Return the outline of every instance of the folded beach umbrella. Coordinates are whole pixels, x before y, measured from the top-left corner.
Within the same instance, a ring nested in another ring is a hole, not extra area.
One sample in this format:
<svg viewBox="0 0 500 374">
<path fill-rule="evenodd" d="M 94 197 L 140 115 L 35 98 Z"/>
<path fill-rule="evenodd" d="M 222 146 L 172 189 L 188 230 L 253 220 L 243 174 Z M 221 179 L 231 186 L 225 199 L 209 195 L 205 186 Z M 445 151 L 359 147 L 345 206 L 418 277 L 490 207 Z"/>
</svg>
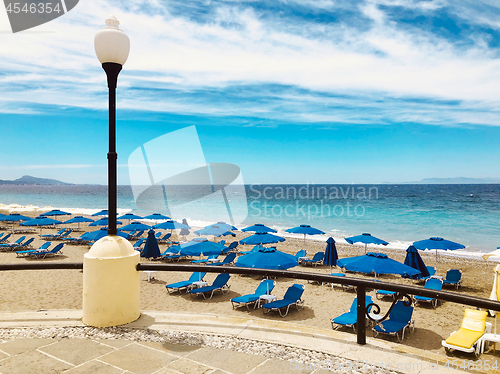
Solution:
<svg viewBox="0 0 500 374">
<path fill-rule="evenodd" d="M 107 217 L 103 218 L 102 218 L 89 224 L 89 226 L 107 226 L 109 224 L 108 219 Z M 116 221 L 116 224 L 122 224 L 122 222 L 120 221 Z"/>
<path fill-rule="evenodd" d="M 179 235 L 184 236 L 186 236 L 190 234 L 190 232 L 188 228 L 184 228 L 179 232 Z M 186 225 L 188 227 L 190 227 L 189 226 L 186 219 L 184 218 L 182 222 L 182 224 Z"/>
<path fill-rule="evenodd" d="M 353 244 L 358 242 L 366 244 L 365 245 L 365 255 L 367 251 L 367 244 L 388 245 L 389 243 L 381 239 L 375 237 L 368 233 L 363 233 L 363 234 L 356 236 L 350 237 L 345 239 L 349 244 Z"/>
<path fill-rule="evenodd" d="M 40 233 L 42 233 L 42 227 L 45 226 L 50 226 L 60 224 L 63 222 L 46 217 L 40 216 L 42 217 L 37 217 L 37 218 L 26 221 L 20 223 L 21 226 L 39 226 L 40 228 Z"/>
<path fill-rule="evenodd" d="M 420 274 L 420 271 L 389 258 L 386 254 L 370 252 L 365 255 L 353 257 L 351 258 L 341 259 L 337 261 L 337 265 L 349 271 L 358 272 L 368 274 L 374 273 L 375 275 L 382 274 L 395 274 L 403 276 L 411 276 Z"/>
<path fill-rule="evenodd" d="M 56 216 L 67 215 L 71 215 L 71 213 L 65 212 L 58 209 L 54 209 L 54 210 L 44 213 L 43 212 L 43 216 Z"/>
<path fill-rule="evenodd" d="M 453 250 L 462 249 L 466 247 L 461 244 L 444 239 L 440 237 L 431 237 L 431 238 L 419 241 L 413 242 L 413 246 L 419 250 L 423 250 L 430 249 L 428 250 L 436 249 L 436 263 L 438 260 L 438 249 L 443 250 Z"/>
<path fill-rule="evenodd" d="M 267 233 L 256 232 L 255 234 L 241 240 L 240 239 L 240 244 L 251 245 L 276 243 L 285 241 L 285 238 L 271 234 Z"/>
<path fill-rule="evenodd" d="M 140 222 L 133 222 L 129 224 L 120 228 L 121 231 L 125 231 L 144 230 L 150 230 L 151 228 L 151 226 L 144 224 Z"/>
<path fill-rule="evenodd" d="M 337 265 L 338 255 L 337 250 L 335 244 L 335 240 L 331 237 L 329 237 L 326 242 L 327 242 L 323 264 L 326 265 L 330 266 L 330 268 Z"/>
<path fill-rule="evenodd" d="M 161 256 L 161 255 L 158 244 L 157 239 L 156 239 L 154 230 L 149 230 L 148 232 L 148 236 L 143 250 L 141 254 L 141 257 L 148 258 L 156 258 Z"/>
<path fill-rule="evenodd" d="M 430 274 L 422 259 L 419 254 L 417 249 L 412 245 L 406 249 L 407 254 L 404 261 L 404 264 L 409 266 L 415 269 L 420 271 L 420 273 L 421 273 L 419 277 L 426 277 L 430 276 Z M 412 276 L 412 278 L 416 278 L 416 276 Z"/>
<path fill-rule="evenodd" d="M 102 210 L 96 213 L 92 214 L 92 216 L 107 216 L 108 214 L 108 210 Z"/>
<path fill-rule="evenodd" d="M 273 232 L 271 233 L 276 233 L 277 231 L 262 224 L 258 223 L 248 227 L 241 230 L 243 232 L 257 232 L 268 233 Z"/>
<path fill-rule="evenodd" d="M 80 223 L 84 223 L 95 222 L 91 219 L 86 217 L 80 216 L 76 216 L 62 223 L 65 224 L 76 223 L 78 224 L 78 228 L 80 228 Z"/>
<path fill-rule="evenodd" d="M 96 241 L 102 238 L 103 237 L 108 236 L 107 228 L 105 227 L 104 227 L 92 232 L 88 232 L 81 235 L 81 238 L 85 240 L 92 241 Z M 120 236 L 125 238 L 126 240 L 129 236 L 130 235 L 119 230 L 117 230 L 117 236 Z"/>
</svg>

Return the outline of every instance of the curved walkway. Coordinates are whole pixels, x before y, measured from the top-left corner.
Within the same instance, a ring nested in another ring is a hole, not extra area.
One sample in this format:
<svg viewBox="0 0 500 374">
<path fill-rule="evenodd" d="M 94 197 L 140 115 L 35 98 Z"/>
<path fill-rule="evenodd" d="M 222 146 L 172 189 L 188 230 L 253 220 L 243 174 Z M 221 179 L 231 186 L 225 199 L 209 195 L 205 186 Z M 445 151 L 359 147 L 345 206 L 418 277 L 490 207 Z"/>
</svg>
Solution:
<svg viewBox="0 0 500 374">
<path fill-rule="evenodd" d="M 69 310 L 10 313 L 0 313 L 0 374 L 37 373 L 91 373 L 222 374 L 312 373 L 316 374 L 332 372 L 359 372 L 448 373 L 459 372 L 447 366 L 446 357 L 384 340 L 368 338 L 365 346 L 357 345 L 355 335 L 341 332 L 315 328 L 284 322 L 201 314 L 168 313 L 145 311 L 137 321 L 117 328 L 99 329 L 85 326 L 81 321 L 81 311 Z"/>
</svg>

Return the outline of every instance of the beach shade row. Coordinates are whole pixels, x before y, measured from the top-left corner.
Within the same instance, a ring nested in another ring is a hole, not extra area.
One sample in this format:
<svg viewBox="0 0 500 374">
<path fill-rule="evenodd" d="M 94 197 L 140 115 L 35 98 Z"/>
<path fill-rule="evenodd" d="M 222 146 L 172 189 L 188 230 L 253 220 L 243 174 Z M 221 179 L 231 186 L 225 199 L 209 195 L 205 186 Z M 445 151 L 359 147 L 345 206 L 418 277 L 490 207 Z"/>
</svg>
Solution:
<svg viewBox="0 0 500 374">
<path fill-rule="evenodd" d="M 271 234 L 258 232 L 248 237 L 243 239 L 239 242 L 240 244 L 249 245 L 253 245 L 272 244 L 285 241 L 285 238 Z"/>
<path fill-rule="evenodd" d="M 451 250 L 464 249 L 465 247 L 464 245 L 439 237 L 431 237 L 431 238 L 419 241 L 413 242 L 413 246 L 419 250 L 436 250 L 436 263 L 438 260 L 438 254 L 437 250 Z"/>
</svg>

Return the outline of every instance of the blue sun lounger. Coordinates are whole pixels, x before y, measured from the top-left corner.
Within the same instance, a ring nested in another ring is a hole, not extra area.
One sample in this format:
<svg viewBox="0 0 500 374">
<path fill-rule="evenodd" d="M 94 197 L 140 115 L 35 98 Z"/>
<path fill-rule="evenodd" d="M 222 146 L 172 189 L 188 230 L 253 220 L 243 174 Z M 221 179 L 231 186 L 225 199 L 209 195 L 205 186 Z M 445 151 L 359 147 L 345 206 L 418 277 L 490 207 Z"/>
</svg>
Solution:
<svg viewBox="0 0 500 374">
<path fill-rule="evenodd" d="M 325 253 L 323 252 L 319 252 L 315 253 L 312 259 L 301 259 L 300 261 L 300 265 L 308 265 L 315 266 L 319 264 L 321 265 L 323 262 L 324 257 Z"/>
<path fill-rule="evenodd" d="M 36 251 L 28 254 L 28 259 L 29 257 L 38 258 L 43 258 L 55 256 L 62 255 L 61 249 L 64 247 L 64 243 L 59 243 L 59 244 L 55 246 L 52 250 L 48 250 Z"/>
<path fill-rule="evenodd" d="M 414 321 L 412 321 L 413 306 L 405 306 L 402 300 L 398 300 L 391 311 L 388 319 L 378 324 L 372 329 L 375 333 L 375 337 L 380 333 L 392 335 L 395 335 L 398 341 L 402 341 L 404 338 L 404 334 L 407 328 L 409 328 L 411 332 L 414 328 Z M 401 331 L 401 338 L 398 336 Z"/>
<path fill-rule="evenodd" d="M 19 257 L 25 257 L 30 253 L 37 251 L 47 250 L 51 244 L 50 240 L 49 242 L 46 242 L 39 247 L 38 249 L 34 249 L 18 251 L 15 252 L 18 258 Z"/>
<path fill-rule="evenodd" d="M 357 298 L 355 297 L 352 303 L 349 311 L 331 320 L 332 329 L 335 330 L 342 326 L 345 327 L 352 327 L 355 333 L 356 332 L 357 320 Z M 367 295 L 365 298 L 365 307 L 373 303 L 372 297 Z"/>
<path fill-rule="evenodd" d="M 170 284 L 169 284 L 165 286 L 169 294 L 172 292 L 178 291 L 179 293 L 184 289 L 188 290 L 192 287 L 194 282 L 202 281 L 206 274 L 205 272 L 193 272 L 187 281 L 182 281 Z"/>
<path fill-rule="evenodd" d="M 461 270 L 453 269 L 449 269 L 446 274 L 446 276 L 444 280 L 443 281 L 443 285 L 449 285 L 454 286 L 458 289 L 461 284 L 462 272 Z"/>
<path fill-rule="evenodd" d="M 241 296 L 231 299 L 233 309 L 240 306 L 246 306 L 249 311 L 249 305 L 253 303 L 255 309 L 261 296 L 266 295 L 270 295 L 275 286 L 276 282 L 273 280 L 266 279 L 261 281 L 253 294 L 249 294 Z"/>
<path fill-rule="evenodd" d="M 262 305 L 265 314 L 272 310 L 277 310 L 281 317 L 285 317 L 288 313 L 291 305 L 296 305 L 298 311 L 303 307 L 304 302 L 301 298 L 304 291 L 304 286 L 300 284 L 294 284 L 288 288 L 282 300 L 278 300 Z M 283 314 L 282 309 L 286 308 L 286 310 Z"/>
<path fill-rule="evenodd" d="M 26 236 L 21 236 L 21 237 L 16 240 L 16 241 L 12 243 L 8 243 L 0 244 L 0 250 L 7 250 L 11 248 L 19 246 L 26 238 Z"/>
<path fill-rule="evenodd" d="M 12 234 L 10 233 L 0 238 L 0 243 L 4 243 L 7 242 L 7 241 L 10 237 Z"/>
<path fill-rule="evenodd" d="M 212 298 L 215 291 L 219 290 L 223 293 L 228 293 L 230 287 L 227 283 L 230 277 L 230 274 L 222 273 L 217 276 L 212 285 L 194 289 L 187 291 L 192 295 L 202 295 L 206 300 L 207 298 L 206 294 L 210 293 L 210 297 L 208 299 Z"/>
<path fill-rule="evenodd" d="M 435 278 L 431 278 L 426 281 L 424 288 L 434 290 L 441 291 L 443 286 L 443 281 L 440 279 Z M 417 305 L 421 302 L 428 302 L 433 306 L 431 307 L 436 308 L 438 303 L 438 299 L 436 298 L 427 297 L 421 296 L 416 295 L 415 297 L 414 295 L 415 305 Z"/>
<path fill-rule="evenodd" d="M 232 265 L 232 264 L 236 258 L 236 253 L 229 253 L 224 259 L 223 261 L 214 263 L 209 263 L 209 265 L 220 266 L 228 265 Z"/>
</svg>

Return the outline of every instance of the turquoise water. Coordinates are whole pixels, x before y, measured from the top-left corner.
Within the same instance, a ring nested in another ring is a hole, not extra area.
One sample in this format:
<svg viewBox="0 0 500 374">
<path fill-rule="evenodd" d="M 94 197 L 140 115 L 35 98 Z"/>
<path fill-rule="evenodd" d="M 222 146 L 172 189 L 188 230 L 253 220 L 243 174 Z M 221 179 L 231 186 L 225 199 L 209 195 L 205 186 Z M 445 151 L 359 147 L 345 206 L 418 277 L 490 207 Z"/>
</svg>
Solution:
<svg viewBox="0 0 500 374">
<path fill-rule="evenodd" d="M 434 236 L 440 236 L 466 245 L 468 250 L 488 252 L 500 247 L 500 185 L 489 184 L 485 185 L 258 185 L 246 186 L 248 217 L 237 226 L 241 227 L 258 222 L 284 229 L 304 224 L 310 224 L 335 237 L 343 237 L 368 232 L 391 243 L 397 247 L 406 248 L 408 243 Z M 0 187 L 0 203 L 45 206 L 98 210 L 107 208 L 107 186 L 81 185 L 59 186 L 15 186 L 5 185 Z M 152 213 L 136 207 L 131 186 L 118 186 L 118 207 L 142 214 Z M 183 217 L 172 217 L 211 223 L 211 214 L 221 208 L 204 201 L 203 217 L 196 216 L 187 209 Z M 168 197 L 171 203 L 180 200 L 187 201 L 191 195 L 196 196 L 197 187 L 181 187 L 178 193 Z M 157 211 L 161 213 L 162 204 L 158 204 Z"/>
</svg>

